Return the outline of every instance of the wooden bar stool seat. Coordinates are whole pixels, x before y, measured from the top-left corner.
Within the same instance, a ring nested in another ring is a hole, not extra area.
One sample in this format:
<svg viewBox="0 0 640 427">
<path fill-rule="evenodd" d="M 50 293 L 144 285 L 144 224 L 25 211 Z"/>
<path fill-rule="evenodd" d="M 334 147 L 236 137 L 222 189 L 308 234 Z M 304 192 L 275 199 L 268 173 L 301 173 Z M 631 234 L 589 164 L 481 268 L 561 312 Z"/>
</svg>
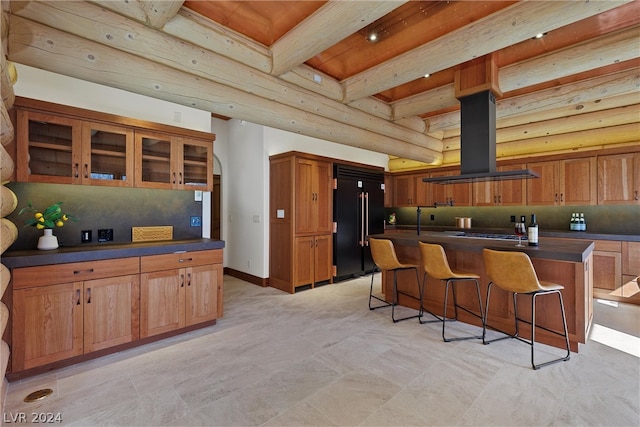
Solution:
<svg viewBox="0 0 640 427">
<path fill-rule="evenodd" d="M 397 285 L 397 271 L 415 269 L 418 291 L 421 292 L 418 273 L 418 266 L 414 264 L 405 264 L 400 262 L 397 257 L 392 240 L 387 239 L 369 238 L 369 244 L 373 260 L 377 270 L 382 271 L 384 270 L 393 272 L 393 301 L 389 302 L 384 299 L 373 295 L 373 284 L 375 269 L 371 275 L 371 282 L 369 300 L 369 309 L 374 310 L 380 308 L 392 306 L 392 319 L 394 323 L 405 320 L 422 316 L 420 311 L 417 315 L 396 319 L 395 316 L 395 307 L 398 303 L 398 294 L 402 294 L 409 297 L 417 299 L 415 296 L 398 290 Z M 372 306 L 372 299 L 375 299 L 385 304 L 376 306 Z M 422 299 L 420 294 L 420 301 Z"/>
<path fill-rule="evenodd" d="M 484 248 L 483 255 L 485 266 L 489 280 L 485 309 L 483 333 L 483 343 L 486 344 L 503 339 L 514 338 L 531 346 L 531 364 L 534 370 L 559 361 L 566 361 L 570 359 L 570 350 L 564 305 L 561 292 L 564 288 L 562 285 L 539 280 L 529 256 L 525 252 L 491 250 Z M 515 326 L 515 332 L 511 334 L 487 325 L 489 302 L 491 288 L 494 284 L 513 295 L 513 299 Z M 561 357 L 536 365 L 534 358 L 535 331 L 536 327 L 565 338 L 566 354 Z M 536 300 L 539 295 L 557 294 L 563 323 L 563 333 L 536 325 Z M 517 305 L 517 298 L 519 294 L 531 295 L 531 320 L 523 319 L 518 316 Z M 519 321 L 531 325 L 531 340 L 526 339 L 519 336 Z M 507 335 L 491 340 L 486 340 L 486 331 L 487 327 Z"/>
<path fill-rule="evenodd" d="M 445 326 L 446 322 L 455 321 L 458 317 L 458 309 L 461 309 L 474 316 L 482 320 L 483 318 L 483 312 L 478 279 L 480 278 L 477 274 L 465 272 L 455 271 L 450 268 L 444 249 L 441 245 L 419 242 L 422 265 L 424 271 L 421 294 L 424 295 L 424 290 L 428 276 L 445 282 L 445 287 L 443 316 L 441 317 L 425 309 L 421 300 L 421 313 L 427 312 L 433 316 L 442 323 L 442 337 L 444 342 L 472 339 L 481 339 L 483 336 L 472 336 L 452 338 L 446 338 L 445 333 Z M 456 294 L 456 283 L 465 281 L 475 283 L 479 306 L 479 312 L 475 313 L 468 309 L 458 304 Z M 450 283 L 452 291 L 454 303 L 454 318 L 450 319 L 447 318 L 447 310 L 449 289 Z M 420 320 L 420 323 L 430 323 L 434 321 L 429 322 Z"/>
</svg>

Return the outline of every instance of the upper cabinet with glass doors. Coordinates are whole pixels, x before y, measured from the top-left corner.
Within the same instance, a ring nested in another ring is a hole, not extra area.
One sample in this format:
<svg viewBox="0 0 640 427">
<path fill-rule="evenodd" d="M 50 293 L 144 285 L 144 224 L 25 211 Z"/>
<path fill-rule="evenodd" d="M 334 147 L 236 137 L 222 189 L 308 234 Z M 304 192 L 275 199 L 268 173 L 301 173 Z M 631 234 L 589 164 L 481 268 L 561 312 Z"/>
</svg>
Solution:
<svg viewBox="0 0 640 427">
<path fill-rule="evenodd" d="M 151 123 L 18 97 L 16 101 L 16 179 L 21 182 L 34 182 L 132 187 L 181 189 L 211 191 L 213 179 L 213 134 Z M 29 108 L 22 108 L 19 102 L 24 102 Z"/>
<path fill-rule="evenodd" d="M 136 155 L 136 187 L 179 189 L 187 189 L 211 191 L 213 174 L 213 143 L 209 141 L 199 141 L 160 133 L 136 131 L 135 137 Z"/>
</svg>

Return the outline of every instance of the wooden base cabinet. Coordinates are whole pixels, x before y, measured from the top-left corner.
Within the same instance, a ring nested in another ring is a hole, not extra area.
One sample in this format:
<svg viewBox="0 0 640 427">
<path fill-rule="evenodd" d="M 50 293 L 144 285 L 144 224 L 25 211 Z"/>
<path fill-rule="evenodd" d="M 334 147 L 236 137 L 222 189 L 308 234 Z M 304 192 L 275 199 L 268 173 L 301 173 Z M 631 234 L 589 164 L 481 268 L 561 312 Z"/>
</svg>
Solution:
<svg viewBox="0 0 640 427">
<path fill-rule="evenodd" d="M 138 258 L 124 259 L 13 269 L 12 373 L 24 370 L 136 340 L 139 336 L 137 303 L 139 290 Z M 115 270 L 130 274 L 105 278 L 81 280 Z M 67 281 L 70 275 L 76 275 L 78 280 Z M 58 281 L 63 283 L 52 284 Z"/>
<path fill-rule="evenodd" d="M 327 281 L 332 278 L 332 237 L 330 234 L 317 236 L 297 237 L 294 240 L 294 286 L 300 286 L 310 284 L 314 284 L 318 282 Z"/>
<path fill-rule="evenodd" d="M 140 316 L 140 334 L 142 338 L 160 334 L 204 322 L 214 320 L 218 317 L 218 296 L 222 294 L 222 250 L 214 250 L 172 254 L 158 255 L 141 257 Z"/>
</svg>

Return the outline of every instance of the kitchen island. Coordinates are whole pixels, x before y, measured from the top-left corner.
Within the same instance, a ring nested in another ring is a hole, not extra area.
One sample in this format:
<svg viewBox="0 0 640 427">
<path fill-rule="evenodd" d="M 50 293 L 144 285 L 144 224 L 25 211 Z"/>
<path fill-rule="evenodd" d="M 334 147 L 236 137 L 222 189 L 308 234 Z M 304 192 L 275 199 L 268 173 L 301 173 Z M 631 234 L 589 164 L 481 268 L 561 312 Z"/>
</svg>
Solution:
<svg viewBox="0 0 640 427">
<path fill-rule="evenodd" d="M 594 245 L 593 241 L 552 238 L 540 238 L 539 246 L 514 247 L 516 242 L 510 240 L 475 238 L 442 232 L 428 232 L 418 235 L 403 233 L 376 235 L 371 237 L 392 239 L 400 262 L 421 264 L 418 241 L 443 245 L 450 265 L 454 269 L 479 274 L 483 307 L 485 303 L 488 282 L 481 249 L 523 251 L 529 255 L 540 280 L 562 284 L 565 288 L 563 292 L 571 350 L 577 352 L 580 343 L 585 343 L 592 319 L 593 309 L 592 283 L 593 279 L 592 263 Z M 506 331 L 513 331 L 513 304 L 511 295 L 496 287 L 492 293 L 487 324 Z M 556 328 L 562 324 L 556 298 L 540 298 L 537 303 L 537 323 L 544 327 Z M 444 286 L 440 281 L 429 277 L 426 284 L 423 304 L 426 309 L 440 316 L 443 312 Z M 417 296 L 416 275 L 409 271 L 399 272 L 398 290 Z M 477 307 L 475 287 L 462 285 L 457 287 L 457 297 L 460 304 L 469 308 Z M 540 329 L 536 334 L 536 341 L 559 347 L 564 345 L 563 339 Z M 383 273 L 383 291 L 388 301 L 392 299 L 392 275 Z M 518 300 L 518 315 L 526 318 L 530 316 L 530 303 L 525 297 Z M 481 320 L 460 310 L 459 321 L 481 326 Z M 399 304 L 418 309 L 418 303 L 410 298 L 400 295 Z M 521 324 L 521 336 L 530 336 L 530 326 Z M 422 280 L 423 269 L 419 272 Z"/>
</svg>

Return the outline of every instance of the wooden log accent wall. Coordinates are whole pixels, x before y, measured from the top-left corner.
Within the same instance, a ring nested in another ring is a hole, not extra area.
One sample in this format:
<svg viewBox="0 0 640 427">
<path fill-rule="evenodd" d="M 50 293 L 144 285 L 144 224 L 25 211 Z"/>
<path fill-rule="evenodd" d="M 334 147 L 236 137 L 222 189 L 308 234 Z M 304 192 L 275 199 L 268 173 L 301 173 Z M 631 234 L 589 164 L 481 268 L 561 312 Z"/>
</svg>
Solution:
<svg viewBox="0 0 640 427">
<path fill-rule="evenodd" d="M 17 239 L 18 231 L 16 225 L 5 217 L 12 213 L 17 208 L 17 198 L 14 192 L 5 186 L 9 179 L 14 176 L 14 162 L 5 148 L 14 142 L 14 130 L 8 112 L 12 107 L 15 100 L 15 95 L 13 87 L 17 77 L 13 64 L 7 61 L 5 54 L 6 42 L 8 31 L 8 17 L 5 9 L 8 2 L 2 2 L 2 16 L 0 29 L 2 37 L 2 46 L 0 50 L 0 84 L 2 100 L 0 107 L 1 124 L 0 147 L 0 181 L 2 185 L 0 196 L 0 212 L 2 217 L 0 221 L 0 257 Z M 0 263 L 0 315 L 0 336 L 2 340 L 0 344 L 0 408 L 4 408 L 8 383 L 5 377 L 9 360 L 10 350 L 6 338 L 10 332 L 7 327 L 9 323 L 10 311 L 6 303 L 5 293 L 10 281 L 10 270 Z"/>
</svg>

